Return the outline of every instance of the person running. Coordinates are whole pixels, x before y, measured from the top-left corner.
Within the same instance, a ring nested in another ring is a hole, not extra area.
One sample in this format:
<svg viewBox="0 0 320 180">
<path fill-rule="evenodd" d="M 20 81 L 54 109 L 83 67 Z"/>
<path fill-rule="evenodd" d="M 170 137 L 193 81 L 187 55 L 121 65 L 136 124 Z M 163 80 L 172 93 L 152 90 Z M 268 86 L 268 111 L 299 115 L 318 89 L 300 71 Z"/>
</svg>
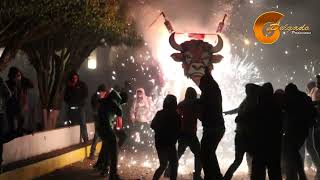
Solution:
<svg viewBox="0 0 320 180">
<path fill-rule="evenodd" d="M 178 139 L 179 131 L 180 130 L 181 116 L 176 112 L 177 106 L 177 98 L 173 95 L 167 95 L 163 103 L 163 109 L 157 112 L 151 124 L 151 128 L 155 131 L 155 145 L 160 163 L 159 167 L 155 172 L 153 176 L 153 180 L 159 180 L 161 176 L 165 170 L 169 161 L 170 165 L 170 180 L 177 180 L 178 162 L 177 151 L 175 146 Z"/>
<path fill-rule="evenodd" d="M 250 128 L 252 122 L 257 121 L 257 115 L 258 117 L 257 111 L 260 91 L 261 87 L 255 84 L 250 83 L 245 86 L 246 97 L 240 105 L 237 111 L 238 115 L 235 120 L 237 126 L 235 132 L 236 132 L 235 137 L 235 159 L 226 172 L 224 176 L 224 180 L 231 180 L 235 171 L 236 171 L 242 162 L 245 153 L 250 153 L 252 149 L 250 147 L 252 146 L 251 142 L 252 134 L 252 128 Z"/>
<path fill-rule="evenodd" d="M 201 169 L 200 150 L 200 144 L 199 140 L 197 136 L 197 122 L 200 115 L 200 104 L 197 98 L 197 93 L 195 89 L 189 86 L 186 91 L 184 100 L 178 104 L 177 111 L 182 117 L 180 133 L 178 140 L 178 161 L 184 153 L 188 146 L 194 155 L 194 167 L 193 180 L 197 180 L 201 179 Z M 165 173 L 166 178 L 170 173 L 168 168 Z"/>
</svg>

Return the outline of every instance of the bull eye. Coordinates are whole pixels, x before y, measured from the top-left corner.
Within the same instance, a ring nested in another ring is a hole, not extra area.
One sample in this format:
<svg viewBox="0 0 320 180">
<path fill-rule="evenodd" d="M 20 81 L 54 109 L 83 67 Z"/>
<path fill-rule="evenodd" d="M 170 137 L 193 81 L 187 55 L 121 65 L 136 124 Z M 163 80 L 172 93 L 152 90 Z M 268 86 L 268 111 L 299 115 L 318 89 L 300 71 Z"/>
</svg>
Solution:
<svg viewBox="0 0 320 180">
<path fill-rule="evenodd" d="M 185 53 L 184 57 L 185 55 L 185 62 L 188 64 L 192 63 L 191 62 L 192 57 L 190 53 Z"/>
<path fill-rule="evenodd" d="M 185 62 L 188 64 L 192 63 L 191 62 L 191 58 L 187 58 L 186 56 Z"/>
<path fill-rule="evenodd" d="M 204 59 L 203 61 L 204 65 L 208 66 L 207 65 L 209 64 L 209 60 L 208 59 Z"/>
</svg>

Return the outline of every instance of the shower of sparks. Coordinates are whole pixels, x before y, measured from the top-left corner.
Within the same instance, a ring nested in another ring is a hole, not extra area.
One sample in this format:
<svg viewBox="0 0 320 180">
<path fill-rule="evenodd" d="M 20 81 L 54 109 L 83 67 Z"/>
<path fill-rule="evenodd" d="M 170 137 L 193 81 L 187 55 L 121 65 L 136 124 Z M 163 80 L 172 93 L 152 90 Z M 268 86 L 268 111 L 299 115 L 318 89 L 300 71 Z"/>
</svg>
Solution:
<svg viewBox="0 0 320 180">
<path fill-rule="evenodd" d="M 267 75 L 263 79 L 257 66 L 261 62 L 269 62 L 270 59 L 275 58 L 270 55 L 276 52 L 279 57 L 279 61 L 294 57 L 298 51 L 308 55 L 308 62 L 303 62 L 303 65 L 298 68 L 288 67 L 284 68 L 274 63 L 267 64 L 267 67 L 261 66 L 262 73 L 266 71 L 274 77 L 267 77 L 273 81 L 274 86 L 283 88 L 286 83 L 291 82 L 302 84 L 306 84 L 307 81 L 314 80 L 315 75 L 319 73 L 320 60 L 312 57 L 312 48 L 306 45 L 302 42 L 295 42 L 294 49 L 289 46 L 281 46 L 286 48 L 273 48 L 270 46 L 264 46 L 254 40 L 247 34 L 251 31 L 246 27 L 240 27 L 239 29 L 244 28 L 245 34 L 238 33 L 238 30 L 231 30 L 237 32 L 236 37 L 229 32 L 230 38 L 222 35 L 224 42 L 224 47 L 220 53 L 225 58 L 219 63 L 214 65 L 214 69 L 212 74 L 220 86 L 223 98 L 223 111 L 237 108 L 245 96 L 245 83 L 253 83 L 262 84 Z M 154 31 L 151 38 L 147 38 L 143 50 L 129 55 L 128 57 L 120 57 L 117 53 L 116 58 L 122 62 L 119 65 L 118 69 L 113 70 L 111 76 L 114 81 L 119 81 L 122 74 L 119 69 L 125 72 L 126 76 L 134 73 L 143 75 L 144 83 L 153 87 L 150 94 L 152 96 L 151 117 L 162 108 L 163 99 L 168 94 L 174 94 L 179 101 L 183 99 L 186 88 L 190 86 L 195 88 L 199 95 L 201 93 L 199 89 L 192 80 L 185 77 L 181 64 L 172 60 L 170 55 L 176 51 L 170 47 L 168 40 L 169 36 L 166 28 L 162 24 L 153 26 Z M 143 128 L 138 131 L 134 131 L 131 125 L 126 127 L 131 133 L 128 137 L 128 142 L 121 151 L 119 160 L 125 163 L 121 166 L 133 167 L 138 166 L 148 168 L 155 170 L 158 166 L 158 158 L 154 146 L 154 133 L 149 127 Z M 225 120 L 226 130 L 225 134 L 217 149 L 217 153 L 220 165 L 223 172 L 227 169 L 234 159 L 234 143 L 235 115 L 230 116 L 224 116 Z M 189 151 L 186 152 L 179 161 L 179 174 L 190 174 L 193 170 L 193 154 Z M 263 5 L 263 1 L 253 0 L 249 0 L 245 3 L 254 10 Z M 188 39 L 187 34 L 180 34 L 176 36 L 176 40 L 179 44 Z M 216 36 L 207 36 L 204 40 L 214 45 L 216 41 Z M 142 77 L 130 76 L 130 80 L 134 83 L 140 82 Z M 237 172 L 247 172 L 247 168 L 244 161 Z M 273 10 L 283 10 L 283 5 L 272 4 Z M 201 139 L 202 131 L 201 123 L 199 121 L 198 128 L 198 133 L 199 139 Z M 291 14 L 296 16 L 297 12 L 291 10 L 284 14 Z M 209 32 L 207 29 L 202 31 L 196 28 L 197 32 Z M 283 32 L 284 37 L 290 36 L 290 33 Z M 132 96 L 134 96 L 135 89 L 132 90 Z M 159 76 L 162 80 L 159 84 Z"/>
<path fill-rule="evenodd" d="M 229 110 L 238 107 L 244 97 L 244 87 L 246 83 L 253 82 L 259 83 L 261 80 L 259 70 L 254 64 L 249 55 L 251 53 L 245 47 L 241 47 L 243 53 L 239 54 L 231 54 L 231 46 L 227 37 L 223 37 L 224 41 L 224 47 L 220 53 L 225 57 L 219 64 L 214 64 L 213 76 L 219 84 L 222 92 L 223 100 L 223 106 L 224 110 Z M 164 31 L 156 37 L 158 44 L 152 48 L 155 58 L 158 62 L 159 66 L 159 71 L 163 73 L 164 84 L 162 88 L 155 85 L 152 94 L 154 94 L 152 110 L 153 115 L 162 108 L 162 104 L 164 97 L 168 94 L 175 94 L 179 100 L 183 99 L 186 88 L 190 86 L 195 88 L 199 94 L 201 93 L 199 89 L 192 80 L 185 77 L 180 63 L 174 61 L 169 57 L 174 51 L 168 43 L 169 34 Z M 122 152 L 127 151 L 121 154 L 120 161 L 125 161 L 128 167 L 139 166 L 156 169 L 158 165 L 158 159 L 154 147 L 153 131 L 148 127 L 141 127 L 140 131 L 131 135 L 130 146 L 125 148 Z M 235 125 L 234 120 L 235 116 L 225 116 L 226 132 L 217 150 L 217 154 L 223 170 L 227 169 L 234 159 L 234 133 Z M 193 170 L 193 154 L 189 151 L 186 152 L 179 161 L 179 174 L 190 174 Z M 135 61 L 136 57 L 130 56 L 131 63 L 138 65 L 136 70 L 140 70 L 144 72 L 150 68 L 144 64 L 145 58 L 141 57 L 144 61 Z M 181 35 L 176 37 L 178 42 L 182 42 L 189 39 L 186 35 Z M 242 164 L 237 172 L 247 172 L 247 166 Z M 202 129 L 201 123 L 199 121 L 198 130 L 199 139 L 201 139 Z M 215 44 L 215 36 L 204 39 L 206 41 Z M 151 83 L 155 84 L 153 77 L 145 73 Z M 143 56 L 150 56 L 149 52 Z M 149 137 L 146 139 L 141 137 Z"/>
</svg>

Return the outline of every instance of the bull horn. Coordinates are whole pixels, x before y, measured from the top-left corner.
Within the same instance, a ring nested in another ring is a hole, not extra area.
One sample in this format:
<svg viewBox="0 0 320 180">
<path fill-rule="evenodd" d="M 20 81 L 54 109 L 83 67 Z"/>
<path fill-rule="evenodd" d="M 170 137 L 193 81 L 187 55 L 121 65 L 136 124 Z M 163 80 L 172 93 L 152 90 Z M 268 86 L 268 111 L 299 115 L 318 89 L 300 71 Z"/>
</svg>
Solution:
<svg viewBox="0 0 320 180">
<path fill-rule="evenodd" d="M 171 34 L 169 40 L 169 44 L 170 42 L 171 47 L 179 51 L 183 51 L 182 50 L 181 44 L 180 46 L 175 40 L 175 37 L 173 36 L 175 36 L 175 32 Z"/>
<path fill-rule="evenodd" d="M 215 47 L 214 46 L 211 50 L 212 53 L 216 53 L 220 51 L 223 47 L 223 41 L 220 35 L 216 35 L 218 36 L 218 42 Z"/>
</svg>

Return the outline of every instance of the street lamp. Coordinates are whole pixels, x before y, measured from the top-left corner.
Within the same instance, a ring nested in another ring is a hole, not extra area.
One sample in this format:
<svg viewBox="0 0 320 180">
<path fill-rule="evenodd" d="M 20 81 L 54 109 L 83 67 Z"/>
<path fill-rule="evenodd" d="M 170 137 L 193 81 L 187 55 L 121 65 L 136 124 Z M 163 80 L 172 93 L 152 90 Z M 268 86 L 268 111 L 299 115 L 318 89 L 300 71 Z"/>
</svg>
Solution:
<svg viewBox="0 0 320 180">
<path fill-rule="evenodd" d="M 88 69 L 92 69 L 93 70 L 97 68 L 97 61 L 96 58 L 97 60 L 96 56 L 97 58 L 96 54 L 96 50 L 94 50 L 90 55 L 88 59 Z"/>
</svg>

